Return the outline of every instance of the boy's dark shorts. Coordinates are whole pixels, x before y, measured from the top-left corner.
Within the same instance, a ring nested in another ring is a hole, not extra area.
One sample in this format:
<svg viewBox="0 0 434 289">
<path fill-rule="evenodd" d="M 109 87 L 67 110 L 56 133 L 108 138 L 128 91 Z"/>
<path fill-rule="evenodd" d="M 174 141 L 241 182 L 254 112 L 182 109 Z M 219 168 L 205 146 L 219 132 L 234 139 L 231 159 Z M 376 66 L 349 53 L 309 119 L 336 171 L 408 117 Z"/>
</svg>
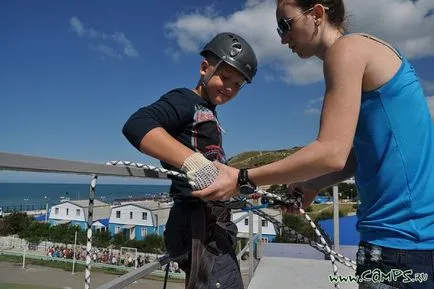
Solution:
<svg viewBox="0 0 434 289">
<path fill-rule="evenodd" d="M 230 222 L 230 215 L 217 214 L 213 212 L 212 216 L 218 216 L 222 218 L 217 226 L 217 220 L 212 217 L 208 217 L 207 241 L 205 245 L 207 253 L 214 256 L 214 263 L 209 277 L 208 288 L 244 289 L 240 271 L 233 247 L 236 237 L 236 225 Z M 190 268 L 192 236 L 190 219 L 193 212 L 198 206 L 203 206 L 203 202 L 181 202 L 174 205 L 171 210 L 164 235 L 166 248 L 171 258 L 179 263 L 179 267 L 188 274 Z M 228 228 L 222 228 L 221 224 L 227 224 Z M 217 207 L 211 210 L 219 210 Z"/>
</svg>

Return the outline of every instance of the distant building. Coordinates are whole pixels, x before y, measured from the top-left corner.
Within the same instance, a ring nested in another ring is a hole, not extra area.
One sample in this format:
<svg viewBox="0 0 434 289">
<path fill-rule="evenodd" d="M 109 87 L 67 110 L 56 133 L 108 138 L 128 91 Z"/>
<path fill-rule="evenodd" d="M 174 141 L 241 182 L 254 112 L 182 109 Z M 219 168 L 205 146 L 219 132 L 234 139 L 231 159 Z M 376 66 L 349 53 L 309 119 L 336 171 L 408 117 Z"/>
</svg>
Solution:
<svg viewBox="0 0 434 289">
<path fill-rule="evenodd" d="M 105 219 L 100 219 L 96 221 L 93 222 L 92 226 L 92 230 L 97 231 L 105 232 L 108 231 L 109 219 L 110 218 L 103 218 Z"/>
<path fill-rule="evenodd" d="M 46 218 L 46 215 L 44 214 L 42 215 L 37 215 L 33 216 L 34 220 L 38 222 L 44 223 Z"/>
<path fill-rule="evenodd" d="M 66 224 L 79 226 L 83 230 L 87 229 L 88 211 L 89 204 L 89 200 L 80 200 L 72 201 L 68 200 L 61 203 L 57 205 L 52 206 L 50 211 L 49 218 L 49 223 L 52 225 Z M 111 205 L 98 200 L 94 200 L 93 215 L 93 222 L 97 221 L 100 219 L 106 219 L 110 216 Z"/>
<path fill-rule="evenodd" d="M 346 180 L 342 181 L 342 183 L 351 184 L 355 184 L 355 179 L 356 178 L 352 177 Z"/>
<path fill-rule="evenodd" d="M 148 200 L 149 201 L 141 201 L 130 203 L 126 203 L 112 208 L 109 221 L 109 231 L 111 235 L 122 233 L 126 239 L 144 240 L 149 234 L 155 234 L 162 235 L 164 231 L 169 215 L 170 209 L 172 205 L 171 203 L 167 203 Z"/>
<path fill-rule="evenodd" d="M 326 204 L 332 202 L 332 198 L 329 196 L 316 196 L 313 201 L 314 204 Z"/>
<path fill-rule="evenodd" d="M 253 234 L 258 234 L 258 222 L 261 222 L 261 240 L 264 242 L 272 242 L 276 237 L 277 233 L 274 224 L 265 219 L 262 218 L 255 214 L 253 216 Z M 249 238 L 248 233 L 249 235 L 249 218 L 247 215 L 245 218 L 236 224 L 238 229 L 238 238 Z M 280 211 L 272 209 L 264 208 L 262 211 L 271 216 L 280 222 L 282 221 L 282 216 Z M 232 215 L 232 221 L 236 220 L 247 212 L 241 211 L 243 212 L 234 212 Z"/>
</svg>

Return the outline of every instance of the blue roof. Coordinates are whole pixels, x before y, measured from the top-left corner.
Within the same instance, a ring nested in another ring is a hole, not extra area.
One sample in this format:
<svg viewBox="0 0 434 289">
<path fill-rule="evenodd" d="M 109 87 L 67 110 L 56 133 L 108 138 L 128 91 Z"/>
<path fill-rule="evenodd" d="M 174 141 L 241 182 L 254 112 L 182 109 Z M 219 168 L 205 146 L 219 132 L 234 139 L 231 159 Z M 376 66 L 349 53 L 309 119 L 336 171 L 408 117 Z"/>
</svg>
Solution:
<svg viewBox="0 0 434 289">
<path fill-rule="evenodd" d="M 314 203 L 317 203 L 324 204 L 331 201 L 331 198 L 326 196 L 317 196 L 316 198 L 315 196 Z"/>
<path fill-rule="evenodd" d="M 358 245 L 360 240 L 360 235 L 356 228 L 357 220 L 357 216 L 348 216 L 346 217 L 341 217 L 339 223 L 339 240 L 341 245 Z M 333 219 L 323 220 L 319 221 L 320 225 L 333 241 L 334 236 L 333 227 Z"/>
<path fill-rule="evenodd" d="M 37 221 L 45 221 L 45 217 L 46 215 L 45 214 L 43 215 L 34 216 L 34 219 Z"/>
<path fill-rule="evenodd" d="M 108 226 L 109 222 L 109 218 L 103 218 L 105 219 L 100 219 L 95 221 L 94 223 L 97 222 L 99 222 L 106 227 Z"/>
</svg>

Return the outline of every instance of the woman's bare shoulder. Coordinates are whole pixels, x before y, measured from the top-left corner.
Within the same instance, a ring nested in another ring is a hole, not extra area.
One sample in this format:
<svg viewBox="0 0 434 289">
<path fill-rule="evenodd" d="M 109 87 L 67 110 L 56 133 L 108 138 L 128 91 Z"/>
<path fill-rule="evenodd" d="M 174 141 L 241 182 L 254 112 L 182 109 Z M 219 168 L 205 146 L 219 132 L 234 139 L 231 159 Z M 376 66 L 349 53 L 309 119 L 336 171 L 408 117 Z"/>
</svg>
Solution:
<svg viewBox="0 0 434 289">
<path fill-rule="evenodd" d="M 342 63 L 342 64 L 346 63 L 350 64 L 356 62 L 364 62 L 368 56 L 366 43 L 364 41 L 358 34 L 350 34 L 341 37 L 335 41 L 335 42 L 327 51 L 324 63 L 326 65 L 332 63 Z"/>
</svg>

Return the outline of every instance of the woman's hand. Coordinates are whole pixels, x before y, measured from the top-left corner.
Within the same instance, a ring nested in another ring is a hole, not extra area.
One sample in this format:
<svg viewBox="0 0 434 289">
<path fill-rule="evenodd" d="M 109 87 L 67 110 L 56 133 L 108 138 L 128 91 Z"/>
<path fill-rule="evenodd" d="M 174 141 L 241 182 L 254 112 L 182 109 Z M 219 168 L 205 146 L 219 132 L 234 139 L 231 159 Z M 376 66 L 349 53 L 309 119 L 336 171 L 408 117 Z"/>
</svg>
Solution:
<svg viewBox="0 0 434 289">
<path fill-rule="evenodd" d="M 213 183 L 208 187 L 204 189 L 192 192 L 192 196 L 198 197 L 204 200 L 221 200 L 223 201 L 228 200 L 239 193 L 239 189 L 237 183 L 239 170 L 235 168 L 227 166 L 216 161 L 214 163 L 218 170 L 219 170 L 219 174 Z"/>
<path fill-rule="evenodd" d="M 310 206 L 316 196 L 318 192 L 312 188 L 310 187 L 308 182 L 298 182 L 300 183 L 296 183 L 288 184 L 287 186 L 286 197 L 290 197 L 297 199 L 302 193 L 303 197 L 302 209 L 306 210 L 306 208 Z M 299 209 L 300 208 L 296 208 L 294 205 L 289 205 L 287 206 L 283 206 L 282 205 L 281 210 L 289 214 L 296 215 L 300 214 Z"/>
</svg>

